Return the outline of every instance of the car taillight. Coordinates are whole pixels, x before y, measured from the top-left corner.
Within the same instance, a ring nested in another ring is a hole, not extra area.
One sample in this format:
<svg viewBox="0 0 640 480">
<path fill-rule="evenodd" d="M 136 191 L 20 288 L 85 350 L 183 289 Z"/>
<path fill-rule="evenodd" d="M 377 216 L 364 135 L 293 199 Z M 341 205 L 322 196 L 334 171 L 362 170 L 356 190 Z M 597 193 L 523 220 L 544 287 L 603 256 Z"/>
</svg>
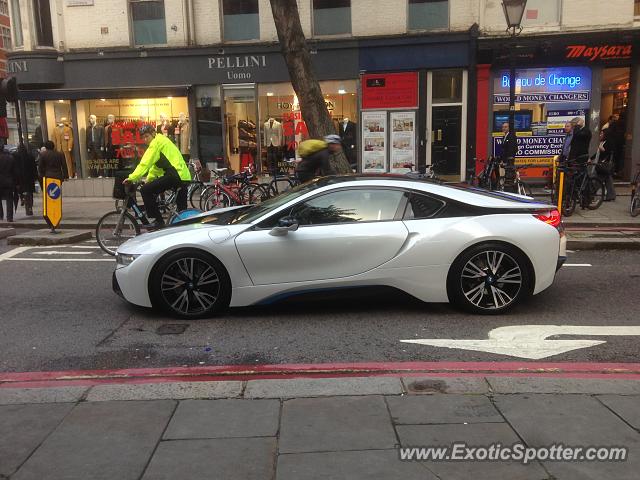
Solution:
<svg viewBox="0 0 640 480">
<path fill-rule="evenodd" d="M 557 209 L 547 211 L 534 214 L 536 218 L 558 229 L 561 225 L 561 218 L 560 214 Z"/>
</svg>

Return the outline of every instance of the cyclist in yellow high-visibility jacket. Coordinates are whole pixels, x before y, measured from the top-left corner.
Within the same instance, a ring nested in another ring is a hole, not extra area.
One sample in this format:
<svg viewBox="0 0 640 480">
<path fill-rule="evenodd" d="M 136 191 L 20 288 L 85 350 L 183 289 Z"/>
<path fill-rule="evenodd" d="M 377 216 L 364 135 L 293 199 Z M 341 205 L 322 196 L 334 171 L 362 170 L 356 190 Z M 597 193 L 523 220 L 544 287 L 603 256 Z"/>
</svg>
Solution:
<svg viewBox="0 0 640 480">
<path fill-rule="evenodd" d="M 191 179 L 191 175 L 187 165 L 181 153 L 175 144 L 168 138 L 163 135 L 156 135 L 155 129 L 148 124 L 139 129 L 141 137 L 148 147 L 136 169 L 130 174 L 124 183 L 138 182 L 146 175 L 146 183 L 140 190 L 147 216 L 155 219 L 152 227 L 160 227 L 164 225 L 164 221 L 158 208 L 157 201 L 157 195 L 171 188 L 178 188 L 176 204 L 179 212 L 187 208 L 187 186 Z"/>
</svg>

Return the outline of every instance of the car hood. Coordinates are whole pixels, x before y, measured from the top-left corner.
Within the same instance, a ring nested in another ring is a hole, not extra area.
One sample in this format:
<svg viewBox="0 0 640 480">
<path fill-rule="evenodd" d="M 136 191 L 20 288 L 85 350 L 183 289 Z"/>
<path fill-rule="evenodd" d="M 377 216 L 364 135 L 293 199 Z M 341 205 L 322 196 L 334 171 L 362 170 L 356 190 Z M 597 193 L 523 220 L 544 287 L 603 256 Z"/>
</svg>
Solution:
<svg viewBox="0 0 640 480">
<path fill-rule="evenodd" d="M 188 245 L 196 245 L 202 242 L 212 241 L 215 243 L 219 243 L 251 226 L 246 224 L 228 225 L 210 225 L 199 223 L 190 224 L 170 227 L 139 235 L 127 241 L 118 248 L 118 253 L 139 254 L 152 253 L 158 250 L 164 250 L 170 246 L 179 244 Z"/>
</svg>

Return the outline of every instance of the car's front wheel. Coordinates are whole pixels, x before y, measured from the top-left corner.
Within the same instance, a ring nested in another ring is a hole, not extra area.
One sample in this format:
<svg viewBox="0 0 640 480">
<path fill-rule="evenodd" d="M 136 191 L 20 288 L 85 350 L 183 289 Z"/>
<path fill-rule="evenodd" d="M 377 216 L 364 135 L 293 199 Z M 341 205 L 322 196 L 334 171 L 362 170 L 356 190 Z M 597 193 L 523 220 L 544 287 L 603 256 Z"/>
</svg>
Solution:
<svg viewBox="0 0 640 480">
<path fill-rule="evenodd" d="M 470 312 L 484 314 L 499 314 L 505 312 L 514 306 L 531 293 L 531 267 L 525 256 L 518 250 L 508 245 L 499 243 L 487 243 L 472 247 L 461 254 L 453 263 L 448 274 L 447 285 L 448 294 L 451 301 L 458 306 Z"/>
<path fill-rule="evenodd" d="M 186 318 L 199 318 L 212 316 L 228 307 L 231 294 L 231 285 L 229 277 L 224 267 L 218 260 L 204 252 L 196 250 L 174 252 L 168 255 L 160 260 L 154 269 L 150 281 L 150 291 L 153 305 L 175 316 Z"/>
</svg>

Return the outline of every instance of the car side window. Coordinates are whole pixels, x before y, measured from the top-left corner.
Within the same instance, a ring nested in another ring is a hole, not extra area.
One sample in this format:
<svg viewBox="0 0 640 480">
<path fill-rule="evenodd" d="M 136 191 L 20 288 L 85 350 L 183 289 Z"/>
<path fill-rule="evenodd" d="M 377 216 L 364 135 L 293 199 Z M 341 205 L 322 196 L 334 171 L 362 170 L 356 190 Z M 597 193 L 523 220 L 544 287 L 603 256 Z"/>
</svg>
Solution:
<svg viewBox="0 0 640 480">
<path fill-rule="evenodd" d="M 356 188 L 336 191 L 325 194 L 294 206 L 289 215 L 299 220 L 299 225 L 316 225 L 340 223 L 383 221 L 393 220 L 401 203 L 405 201 L 401 190 Z"/>
<path fill-rule="evenodd" d="M 444 202 L 426 195 L 413 192 L 408 194 L 408 200 L 403 219 L 406 220 L 422 219 L 431 217 L 444 206 Z"/>
</svg>

